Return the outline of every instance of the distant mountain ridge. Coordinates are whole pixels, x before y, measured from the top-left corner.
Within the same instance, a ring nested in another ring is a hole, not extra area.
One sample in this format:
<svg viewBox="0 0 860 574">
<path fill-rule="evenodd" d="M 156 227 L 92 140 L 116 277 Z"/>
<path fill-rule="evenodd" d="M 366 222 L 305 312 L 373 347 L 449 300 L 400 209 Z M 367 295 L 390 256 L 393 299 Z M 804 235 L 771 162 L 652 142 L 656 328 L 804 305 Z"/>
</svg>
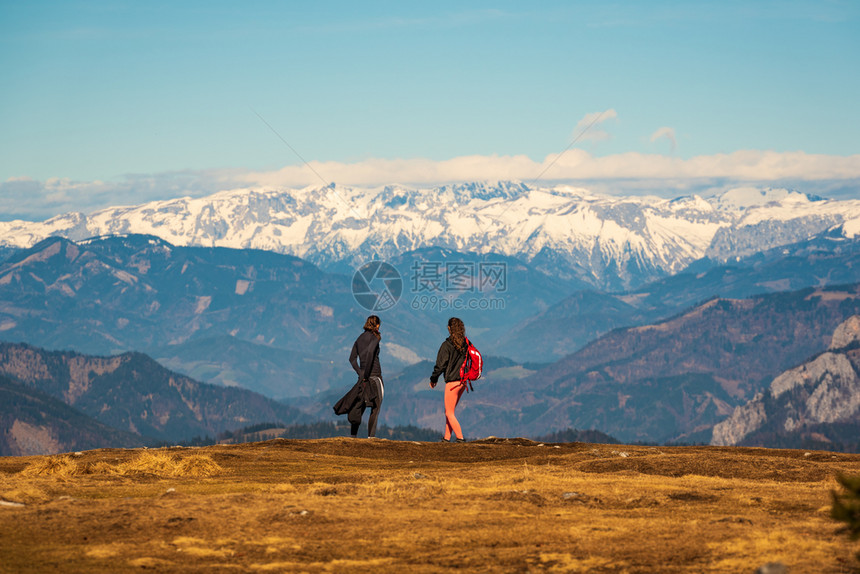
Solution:
<svg viewBox="0 0 860 574">
<path fill-rule="evenodd" d="M 307 418 L 294 409 L 248 390 L 205 384 L 167 370 L 152 359 L 140 353 L 129 353 L 107 357 L 90 356 L 72 352 L 50 351 L 22 344 L 0 343 L 0 374 L 12 378 L 24 386 L 57 399 L 105 425 L 132 435 L 170 441 L 189 440 L 195 436 L 213 436 L 222 431 L 231 430 L 259 422 L 278 421 L 289 423 L 309 422 Z M 16 415 L 5 410 L 12 407 L 6 403 L 2 408 L 6 417 Z"/>
<path fill-rule="evenodd" d="M 705 200 L 697 195 L 668 200 L 651 197 L 607 197 L 569 186 L 534 187 L 517 182 L 464 183 L 422 190 L 394 185 L 371 189 L 331 186 L 290 190 L 269 189 L 224 191 L 202 199 L 183 198 L 101 210 L 91 214 L 69 213 L 41 222 L 0 222 L 0 245 L 29 247 L 52 235 L 77 240 L 113 234 L 151 234 L 176 245 L 220 246 L 241 249 L 251 248 L 295 255 L 329 270 L 348 271 L 371 259 L 388 259 L 404 252 L 433 246 L 474 253 L 492 252 L 519 258 L 551 276 L 577 280 L 600 289 L 627 289 L 679 271 L 702 256 L 726 260 L 805 240 L 829 231 L 851 238 L 860 233 L 860 201 L 827 200 L 781 189 L 736 189 Z"/>
<path fill-rule="evenodd" d="M 554 361 L 616 328 L 643 325 L 669 317 L 712 298 L 741 299 L 769 293 L 795 291 L 806 288 L 860 283 L 860 241 L 827 234 L 810 240 L 769 250 L 725 263 L 707 259 L 698 260 L 682 272 L 621 293 L 608 293 L 591 290 L 577 291 L 538 314 L 519 324 L 498 340 L 496 353 L 521 361 Z"/>
</svg>

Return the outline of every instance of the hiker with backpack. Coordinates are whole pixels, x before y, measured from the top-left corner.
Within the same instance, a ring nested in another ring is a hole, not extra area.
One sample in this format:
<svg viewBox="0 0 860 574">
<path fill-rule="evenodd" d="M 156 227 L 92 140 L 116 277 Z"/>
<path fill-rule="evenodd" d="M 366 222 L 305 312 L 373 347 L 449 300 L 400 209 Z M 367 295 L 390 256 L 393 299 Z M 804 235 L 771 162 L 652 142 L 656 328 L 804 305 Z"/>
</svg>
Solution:
<svg viewBox="0 0 860 574">
<path fill-rule="evenodd" d="M 482 365 L 481 355 L 471 344 L 465 335 L 465 325 L 461 319 L 453 317 L 448 320 L 449 337 L 444 340 L 439 349 L 435 366 L 430 377 L 430 388 L 435 388 L 440 375 L 444 375 L 445 384 L 444 399 L 446 425 L 444 436 L 439 440 L 449 442 L 453 433 L 456 437 L 456 442 L 465 442 L 461 428 L 455 414 L 456 407 L 462 395 L 471 385 L 471 381 L 480 377 Z"/>
<path fill-rule="evenodd" d="M 384 387 L 379 357 L 381 335 L 380 330 L 381 322 L 378 316 L 372 315 L 366 319 L 363 332 L 356 340 L 353 346 L 348 360 L 358 375 L 358 381 L 333 407 L 336 415 L 348 414 L 348 420 L 351 424 L 351 437 L 357 437 L 363 415 L 367 407 L 371 408 L 368 424 L 368 438 L 374 437 L 379 413 L 384 395 Z"/>
</svg>

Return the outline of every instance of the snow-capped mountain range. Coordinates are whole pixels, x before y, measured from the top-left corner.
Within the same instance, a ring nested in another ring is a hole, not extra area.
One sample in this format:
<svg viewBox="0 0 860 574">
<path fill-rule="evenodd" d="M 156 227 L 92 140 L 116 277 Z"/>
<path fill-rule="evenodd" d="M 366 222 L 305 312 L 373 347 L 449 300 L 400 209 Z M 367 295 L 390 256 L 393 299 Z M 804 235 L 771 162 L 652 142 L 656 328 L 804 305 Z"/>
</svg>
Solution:
<svg viewBox="0 0 860 574">
<path fill-rule="evenodd" d="M 430 246 L 447 247 L 461 252 L 496 253 L 517 257 L 554 276 L 580 280 L 603 289 L 624 288 L 679 271 L 693 261 L 706 256 L 722 261 L 806 240 L 826 232 L 839 239 L 860 236 L 860 200 L 827 200 L 784 189 L 739 188 L 706 198 L 694 195 L 669 200 L 655 197 L 621 197 L 597 195 L 585 189 L 567 186 L 535 187 L 516 182 L 458 184 L 422 189 L 394 186 L 367 189 L 331 186 L 296 189 L 227 190 L 204 198 L 179 198 L 133 206 L 108 208 L 89 214 L 69 213 L 41 222 L 13 221 L 0 223 L 0 246 L 29 247 L 50 235 L 79 240 L 95 236 L 135 233 L 155 235 L 175 245 L 217 246 L 268 250 L 298 256 L 328 269 L 348 269 L 373 259 L 387 259 L 404 252 Z"/>
</svg>

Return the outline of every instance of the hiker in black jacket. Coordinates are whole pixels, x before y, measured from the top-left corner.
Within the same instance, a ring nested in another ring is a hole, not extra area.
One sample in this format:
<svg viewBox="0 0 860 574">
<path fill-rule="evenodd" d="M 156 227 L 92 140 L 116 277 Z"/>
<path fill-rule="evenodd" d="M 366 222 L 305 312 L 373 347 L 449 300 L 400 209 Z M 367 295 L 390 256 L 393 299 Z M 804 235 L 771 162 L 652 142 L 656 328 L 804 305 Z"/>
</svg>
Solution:
<svg viewBox="0 0 860 574">
<path fill-rule="evenodd" d="M 460 370 L 466 358 L 467 348 L 465 340 L 465 326 L 461 319 L 453 317 L 448 320 L 449 337 L 442 343 L 437 354 L 436 364 L 430 377 L 430 388 L 435 388 L 440 374 L 444 374 L 445 386 L 444 399 L 446 424 L 444 436 L 441 440 L 446 442 L 450 441 L 453 432 L 457 442 L 465 442 L 460 425 L 455 415 L 455 409 L 463 393 L 466 389 L 466 384 L 460 380 Z"/>
<path fill-rule="evenodd" d="M 356 339 L 350 354 L 349 361 L 358 376 L 358 381 L 353 389 L 357 391 L 352 400 L 347 399 L 353 391 L 351 390 L 335 407 L 335 412 L 342 411 L 348 408 L 348 419 L 351 424 L 351 436 L 356 437 L 358 432 L 365 409 L 370 405 L 371 411 L 368 421 L 368 437 L 374 437 L 379 413 L 383 399 L 384 391 L 379 355 L 381 335 L 379 330 L 381 323 L 379 317 L 371 314 L 366 320 L 363 333 Z"/>
</svg>

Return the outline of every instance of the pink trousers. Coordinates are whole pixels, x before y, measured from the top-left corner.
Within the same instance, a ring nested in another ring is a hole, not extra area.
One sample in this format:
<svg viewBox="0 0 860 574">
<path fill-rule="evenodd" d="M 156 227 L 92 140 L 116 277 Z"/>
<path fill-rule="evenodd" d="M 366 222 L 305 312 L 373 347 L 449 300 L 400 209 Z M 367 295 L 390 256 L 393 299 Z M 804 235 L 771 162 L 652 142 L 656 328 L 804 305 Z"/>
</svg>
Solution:
<svg viewBox="0 0 860 574">
<path fill-rule="evenodd" d="M 456 407 L 462 395 L 466 388 L 459 380 L 445 383 L 444 401 L 445 409 L 446 425 L 444 437 L 446 440 L 450 440 L 452 433 L 459 439 L 463 438 L 462 430 L 455 414 Z"/>
</svg>

